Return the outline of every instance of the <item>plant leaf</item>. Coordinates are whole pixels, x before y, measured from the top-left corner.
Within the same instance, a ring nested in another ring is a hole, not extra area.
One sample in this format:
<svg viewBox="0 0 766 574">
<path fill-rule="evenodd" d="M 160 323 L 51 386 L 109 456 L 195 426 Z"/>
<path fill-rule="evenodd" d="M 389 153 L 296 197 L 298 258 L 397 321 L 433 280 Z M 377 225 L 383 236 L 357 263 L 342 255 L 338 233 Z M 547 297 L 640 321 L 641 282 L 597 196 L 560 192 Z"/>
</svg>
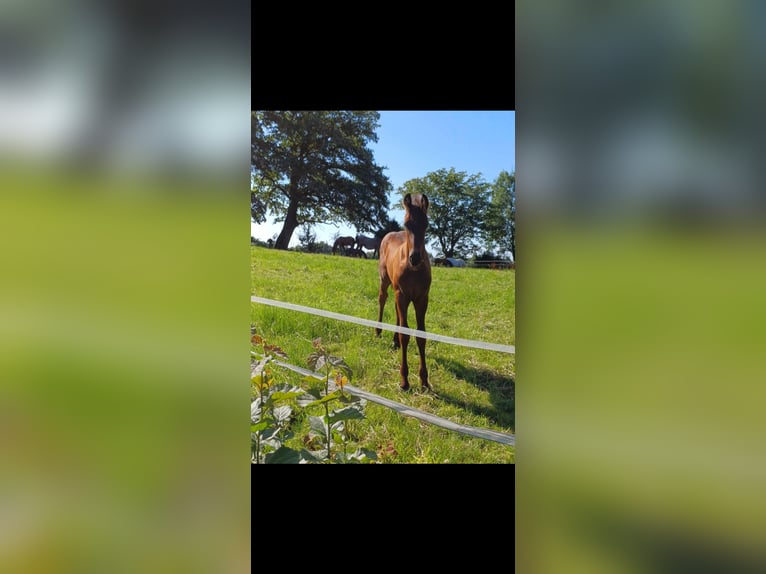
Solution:
<svg viewBox="0 0 766 574">
<path fill-rule="evenodd" d="M 270 441 L 278 434 L 279 428 L 275 426 L 269 426 L 261 433 L 262 441 L 266 442 Z"/>
<path fill-rule="evenodd" d="M 351 380 L 352 374 L 352 370 L 348 364 L 340 357 L 330 356 L 329 361 L 333 366 L 341 371 Z"/>
<path fill-rule="evenodd" d="M 342 444 L 343 442 L 343 436 L 340 430 L 333 429 L 331 434 L 334 444 Z M 340 422 L 342 423 L 337 423 L 342 425 L 344 423 Z"/>
<path fill-rule="evenodd" d="M 264 460 L 265 464 L 298 464 L 301 460 L 301 454 L 300 452 L 285 446 L 280 446 L 275 452 L 267 454 Z"/>
<path fill-rule="evenodd" d="M 359 404 L 363 406 L 367 402 L 361 397 L 353 395 L 347 392 L 343 394 L 339 397 L 340 402 L 351 405 L 352 404 Z"/>
<path fill-rule="evenodd" d="M 373 451 L 369 449 L 361 448 L 357 448 L 355 452 L 347 456 L 349 460 L 361 462 L 370 462 L 377 459 L 377 454 Z"/>
<path fill-rule="evenodd" d="M 325 365 L 326 361 L 324 353 L 319 352 L 315 352 L 308 355 L 307 362 L 310 368 L 314 371 L 319 371 Z"/>
<path fill-rule="evenodd" d="M 354 461 L 349 461 L 344 453 L 340 450 L 336 450 L 334 454 L 334 462 L 339 463 L 343 463 L 352 462 Z"/>
<path fill-rule="evenodd" d="M 251 381 L 255 378 L 260 376 L 263 370 L 267 364 L 271 359 L 267 357 L 254 363 L 251 367 Z"/>
<path fill-rule="evenodd" d="M 309 388 L 306 389 L 309 394 L 313 395 L 317 398 L 321 398 L 324 394 L 325 388 L 324 382 L 315 379 L 307 383 Z"/>
<path fill-rule="evenodd" d="M 284 442 L 278 438 L 274 438 L 266 441 L 262 440 L 261 443 L 262 448 L 264 445 L 268 446 L 267 452 L 273 452 L 282 447 Z"/>
<path fill-rule="evenodd" d="M 296 388 L 296 390 L 282 391 L 277 391 L 273 392 L 270 396 L 274 401 L 282 401 L 300 396 L 306 393 L 302 389 Z"/>
<path fill-rule="evenodd" d="M 312 431 L 316 433 L 321 437 L 325 437 L 327 432 L 327 427 L 323 417 L 315 416 L 309 416 L 309 426 Z"/>
<path fill-rule="evenodd" d="M 296 398 L 296 403 L 300 408 L 304 408 L 315 401 L 318 398 L 310 394 L 305 393 Z"/>
<path fill-rule="evenodd" d="M 277 422 L 281 423 L 287 421 L 290 417 L 293 411 L 292 407 L 285 405 L 284 406 L 276 407 L 273 412 L 273 416 L 274 416 Z"/>
<path fill-rule="evenodd" d="M 357 405 L 352 405 L 347 407 L 331 412 L 329 418 L 330 424 L 332 424 L 339 421 L 365 418 L 364 414 Z"/>
<path fill-rule="evenodd" d="M 263 344 L 264 350 L 271 352 L 283 358 L 289 358 L 287 354 L 284 351 L 284 350 L 275 345 Z"/>
<path fill-rule="evenodd" d="M 269 423 L 267 422 L 269 421 L 261 421 L 254 424 L 251 424 L 251 433 L 257 433 L 267 428 Z"/>
<path fill-rule="evenodd" d="M 314 401 L 307 406 L 319 405 L 336 399 L 340 397 L 341 395 L 340 391 L 334 391 L 319 399 Z"/>
<path fill-rule="evenodd" d="M 347 383 L 348 385 L 348 378 L 340 372 L 336 371 L 335 373 L 334 382 L 336 386 L 342 389 Z"/>
<path fill-rule="evenodd" d="M 317 456 L 309 450 L 305 449 L 301 449 L 300 454 L 299 452 L 300 458 L 299 464 L 315 463 L 322 462 L 322 458 Z M 322 452 L 321 450 L 316 452 Z"/>
<path fill-rule="evenodd" d="M 328 458 L 328 453 L 327 449 L 323 449 L 313 452 L 302 450 L 300 453 L 306 457 L 306 462 L 326 462 Z"/>
</svg>

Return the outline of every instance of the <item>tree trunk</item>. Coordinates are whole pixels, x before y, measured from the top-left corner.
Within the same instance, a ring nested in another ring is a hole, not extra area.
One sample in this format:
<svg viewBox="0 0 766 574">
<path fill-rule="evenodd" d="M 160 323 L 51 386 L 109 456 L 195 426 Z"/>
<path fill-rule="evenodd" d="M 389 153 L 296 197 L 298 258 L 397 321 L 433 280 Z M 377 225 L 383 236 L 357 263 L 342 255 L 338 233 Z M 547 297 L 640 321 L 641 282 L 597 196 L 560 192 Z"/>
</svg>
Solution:
<svg viewBox="0 0 766 574">
<path fill-rule="evenodd" d="M 287 250 L 292 236 L 299 224 L 297 218 L 297 210 L 298 206 L 296 201 L 291 200 L 287 212 L 283 227 L 276 241 L 275 246 L 276 249 L 280 249 Z"/>
<path fill-rule="evenodd" d="M 445 242 L 442 238 L 438 238 L 438 241 L 441 248 L 442 253 L 444 257 L 448 257 L 451 255 L 448 255 L 448 250 Z"/>
<path fill-rule="evenodd" d="M 445 245 L 443 249 L 446 258 L 454 258 L 455 254 L 455 245 L 454 243 L 450 243 L 446 245 Z"/>
</svg>

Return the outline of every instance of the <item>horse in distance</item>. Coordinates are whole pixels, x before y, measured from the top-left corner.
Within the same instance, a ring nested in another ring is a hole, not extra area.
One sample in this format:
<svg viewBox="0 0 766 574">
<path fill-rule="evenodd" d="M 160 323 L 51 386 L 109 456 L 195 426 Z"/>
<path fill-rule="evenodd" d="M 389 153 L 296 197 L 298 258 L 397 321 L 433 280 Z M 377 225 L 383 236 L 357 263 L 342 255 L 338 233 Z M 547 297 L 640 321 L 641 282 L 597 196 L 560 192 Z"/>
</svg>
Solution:
<svg viewBox="0 0 766 574">
<path fill-rule="evenodd" d="M 354 248 L 355 243 L 355 239 L 350 236 L 341 236 L 336 239 L 333 245 L 332 252 L 334 256 L 337 253 L 340 248 L 341 250 L 341 254 L 344 254 L 347 248 Z"/>
<path fill-rule="evenodd" d="M 364 248 L 368 249 L 373 250 L 375 257 L 379 256 L 379 250 L 381 242 L 381 239 L 374 237 L 369 237 L 359 234 L 356 237 L 356 249 Z"/>
<path fill-rule="evenodd" d="M 425 317 L 428 305 L 431 280 L 431 271 L 430 262 L 425 245 L 425 232 L 428 226 L 428 213 L 429 200 L 425 194 L 407 194 L 402 201 L 405 209 L 404 224 L 404 231 L 388 233 L 380 243 L 379 275 L 380 279 L 378 322 L 382 322 L 383 312 L 388 295 L 388 287 L 392 285 L 395 299 L 397 326 L 408 327 L 407 313 L 410 303 L 414 305 L 417 330 L 425 330 Z M 409 389 L 407 351 L 410 336 L 395 332 L 393 338 L 394 348 L 401 348 L 400 388 L 405 391 Z M 425 349 L 427 339 L 416 337 L 420 360 L 419 375 L 421 386 L 430 390 Z M 375 334 L 380 337 L 381 329 L 375 328 Z"/>
</svg>

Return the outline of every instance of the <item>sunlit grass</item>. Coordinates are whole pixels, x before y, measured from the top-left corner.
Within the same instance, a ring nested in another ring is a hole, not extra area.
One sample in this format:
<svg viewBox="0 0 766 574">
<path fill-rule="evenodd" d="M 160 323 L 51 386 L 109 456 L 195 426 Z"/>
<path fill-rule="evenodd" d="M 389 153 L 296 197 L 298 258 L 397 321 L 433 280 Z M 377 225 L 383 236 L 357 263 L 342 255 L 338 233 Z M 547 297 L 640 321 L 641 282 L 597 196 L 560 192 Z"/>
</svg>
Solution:
<svg viewBox="0 0 766 574">
<path fill-rule="evenodd" d="M 412 339 L 409 350 L 411 392 L 405 393 L 398 388 L 400 353 L 392 348 L 392 332 L 385 332 L 377 339 L 372 328 L 253 303 L 251 317 L 257 333 L 286 350 L 292 364 L 304 366 L 314 338 L 319 337 L 333 354 L 344 357 L 354 372 L 351 384 L 379 395 L 463 424 L 508 432 L 515 430 L 515 355 L 428 341 L 426 353 L 429 378 L 435 394 L 421 392 L 417 375 L 418 354 Z M 279 251 L 253 247 L 251 263 L 253 294 L 259 296 L 373 320 L 378 318 L 378 261 Z M 515 345 L 515 271 L 434 268 L 426 330 L 444 335 L 510 345 Z M 455 433 L 406 417 L 375 404 L 369 404 L 367 410 L 368 421 L 359 426 L 362 446 L 379 451 L 392 448 L 383 460 L 389 462 L 434 463 L 506 463 L 514 461 L 514 448 Z M 383 321 L 394 324 L 393 297 L 389 296 Z M 279 373 L 287 380 L 298 381 L 298 375 Z M 410 325 L 414 327 L 414 311 L 410 307 Z"/>
</svg>

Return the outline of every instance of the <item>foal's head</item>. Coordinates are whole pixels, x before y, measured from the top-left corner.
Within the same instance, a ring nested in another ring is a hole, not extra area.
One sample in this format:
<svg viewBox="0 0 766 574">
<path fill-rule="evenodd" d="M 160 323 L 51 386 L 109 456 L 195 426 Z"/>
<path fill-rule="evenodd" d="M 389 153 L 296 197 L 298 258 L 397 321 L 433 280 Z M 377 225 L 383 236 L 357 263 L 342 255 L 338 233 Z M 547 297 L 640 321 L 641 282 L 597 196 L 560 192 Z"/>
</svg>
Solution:
<svg viewBox="0 0 766 574">
<path fill-rule="evenodd" d="M 403 203 L 405 209 L 404 224 L 406 236 L 408 255 L 408 260 L 411 266 L 416 267 L 421 264 L 426 256 L 425 247 L 425 232 L 428 226 L 428 220 L 427 213 L 429 202 L 427 196 L 423 194 L 415 194 L 413 195 L 408 193 L 404 198 Z"/>
</svg>

